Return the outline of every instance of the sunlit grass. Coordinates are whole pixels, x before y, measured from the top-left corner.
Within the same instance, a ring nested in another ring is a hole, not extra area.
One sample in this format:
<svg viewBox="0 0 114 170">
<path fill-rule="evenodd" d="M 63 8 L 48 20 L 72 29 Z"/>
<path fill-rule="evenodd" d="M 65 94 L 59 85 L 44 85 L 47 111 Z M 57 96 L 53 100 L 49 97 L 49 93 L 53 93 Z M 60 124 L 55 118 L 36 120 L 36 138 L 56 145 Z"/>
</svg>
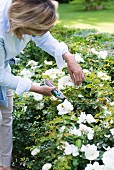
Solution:
<svg viewBox="0 0 114 170">
<path fill-rule="evenodd" d="M 114 2 L 108 5 L 111 5 L 107 7 L 107 9 L 99 11 L 85 11 L 81 6 L 81 10 L 79 6 L 70 4 L 59 4 L 59 10 L 58 8 L 59 16 L 59 20 L 58 22 L 68 26 L 79 28 L 94 28 L 101 32 L 105 32 L 114 33 Z"/>
</svg>

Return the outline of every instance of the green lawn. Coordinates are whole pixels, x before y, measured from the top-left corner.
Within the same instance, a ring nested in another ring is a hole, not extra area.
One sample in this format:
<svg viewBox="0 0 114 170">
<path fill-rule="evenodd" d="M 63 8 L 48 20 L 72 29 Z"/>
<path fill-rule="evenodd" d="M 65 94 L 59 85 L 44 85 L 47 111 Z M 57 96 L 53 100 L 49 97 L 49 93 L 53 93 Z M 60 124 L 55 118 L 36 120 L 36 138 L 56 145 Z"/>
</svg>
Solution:
<svg viewBox="0 0 114 170">
<path fill-rule="evenodd" d="M 108 5 L 111 5 L 107 7 L 107 9 L 99 11 L 92 11 L 78 10 L 80 9 L 77 5 L 73 4 L 59 4 L 59 10 L 58 8 L 59 16 L 59 20 L 58 22 L 68 26 L 79 28 L 94 28 L 101 32 L 105 32 L 114 33 L 114 2 Z"/>
</svg>

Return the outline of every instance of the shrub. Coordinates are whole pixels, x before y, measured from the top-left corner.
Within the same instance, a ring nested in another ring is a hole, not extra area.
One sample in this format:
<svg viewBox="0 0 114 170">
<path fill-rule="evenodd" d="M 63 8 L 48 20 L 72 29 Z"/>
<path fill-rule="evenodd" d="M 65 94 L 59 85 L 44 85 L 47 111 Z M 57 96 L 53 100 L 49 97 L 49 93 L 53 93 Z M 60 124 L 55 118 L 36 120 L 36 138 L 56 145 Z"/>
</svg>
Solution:
<svg viewBox="0 0 114 170">
<path fill-rule="evenodd" d="M 75 55 L 76 59 L 82 67 L 86 76 L 82 85 L 78 87 L 72 84 L 68 75 L 67 68 L 64 68 L 62 73 L 59 71 L 57 75 L 57 68 L 55 63 L 49 55 L 37 48 L 33 42 L 30 42 L 22 54 L 22 59 L 18 66 L 18 73 L 14 66 L 13 72 L 18 74 L 26 67 L 23 73 L 23 77 L 26 73 L 26 71 L 30 71 L 30 76 L 32 80 L 41 84 L 47 77 L 55 83 L 64 94 L 67 97 L 68 101 L 62 102 L 53 97 L 44 97 L 40 95 L 32 93 L 26 93 L 19 97 L 20 96 L 15 95 L 15 101 L 13 117 L 14 121 L 13 126 L 14 138 L 13 159 L 12 164 L 20 170 L 40 170 L 45 168 L 55 170 L 86 170 L 91 166 L 94 170 L 94 167 L 100 168 L 104 167 L 108 169 L 114 166 L 108 164 L 107 158 L 114 160 L 110 154 L 111 152 L 113 156 L 114 120 L 114 65 L 114 43 L 113 45 L 114 36 L 110 34 L 99 33 L 95 30 L 89 30 L 71 29 L 57 25 L 52 31 L 53 36 L 57 38 L 59 41 L 63 41 L 67 43 L 71 52 Z M 43 60 L 39 57 L 37 63 L 37 58 L 38 56 L 43 56 Z M 35 65 L 31 67 L 31 62 L 35 64 Z M 46 75 L 46 70 L 48 70 L 48 75 Z M 53 69 L 53 73 L 52 75 L 51 69 Z M 34 62 L 30 60 L 36 60 Z"/>
</svg>

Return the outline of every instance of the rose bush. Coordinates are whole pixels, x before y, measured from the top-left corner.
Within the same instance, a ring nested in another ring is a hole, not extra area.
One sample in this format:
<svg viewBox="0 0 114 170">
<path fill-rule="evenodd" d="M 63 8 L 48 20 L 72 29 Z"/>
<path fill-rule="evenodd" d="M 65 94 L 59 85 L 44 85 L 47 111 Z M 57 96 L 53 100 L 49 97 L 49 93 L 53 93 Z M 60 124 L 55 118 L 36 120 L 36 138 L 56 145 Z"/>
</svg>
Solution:
<svg viewBox="0 0 114 170">
<path fill-rule="evenodd" d="M 58 70 L 53 58 L 35 46 L 33 42 L 29 43 L 26 48 L 21 54 L 21 61 L 17 66 L 13 66 L 13 72 L 18 74 L 18 75 L 30 77 L 34 82 L 41 84 L 47 78 L 54 82 L 55 85 L 63 92 L 67 99 L 63 102 L 55 98 L 54 96 L 50 97 L 45 97 L 41 95 L 32 93 L 25 93 L 21 96 L 15 95 L 15 100 L 13 116 L 13 130 L 14 138 L 13 136 L 14 144 L 12 165 L 20 169 L 27 170 L 28 169 L 35 170 L 93 170 L 91 169 L 100 170 L 114 170 L 114 160 L 112 157 L 114 150 L 114 74 L 114 35 L 101 33 L 94 30 L 85 30 L 66 28 L 61 26 L 57 26 L 52 30 L 52 34 L 59 40 L 67 43 L 71 51 L 84 70 L 85 76 L 83 84 L 78 87 L 71 82 L 66 66 L 62 71 Z"/>
</svg>

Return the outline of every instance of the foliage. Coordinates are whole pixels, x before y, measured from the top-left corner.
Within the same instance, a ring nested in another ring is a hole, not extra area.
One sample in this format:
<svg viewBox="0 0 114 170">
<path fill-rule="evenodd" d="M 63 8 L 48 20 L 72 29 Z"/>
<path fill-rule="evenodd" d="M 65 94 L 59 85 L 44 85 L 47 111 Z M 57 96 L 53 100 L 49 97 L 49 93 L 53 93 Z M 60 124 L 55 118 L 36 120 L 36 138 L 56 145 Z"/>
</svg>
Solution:
<svg viewBox="0 0 114 170">
<path fill-rule="evenodd" d="M 114 124 L 114 50 L 114 35 L 101 33 L 100 35 L 96 30 L 89 30 L 71 29 L 57 25 L 52 31 L 53 36 L 57 38 L 60 41 L 64 41 L 68 45 L 71 52 L 74 53 L 77 60 L 84 70 L 86 76 L 82 85 L 78 87 L 74 85 L 69 81 L 65 87 L 66 80 L 64 76 L 68 76 L 68 72 L 66 67 L 64 68 L 62 73 L 58 74 L 54 73 L 57 67 L 52 57 L 51 57 L 40 49 L 31 41 L 21 55 L 21 61 L 18 65 L 18 69 L 14 65 L 13 72 L 17 74 L 23 73 L 23 76 L 28 75 L 33 81 L 41 84 L 47 77 L 54 82 L 54 84 L 58 86 L 67 98 L 73 109 L 69 110 L 70 106 L 68 107 L 63 103 L 61 107 L 61 102 L 53 97 L 43 97 L 40 95 L 36 95 L 33 93 L 25 93 L 21 96 L 15 95 L 15 100 L 13 118 L 14 119 L 13 124 L 14 143 L 12 164 L 20 170 L 41 170 L 44 165 L 50 167 L 46 170 L 50 169 L 55 170 L 83 170 L 88 166 L 93 166 L 97 164 L 101 167 L 101 165 L 104 166 L 105 162 L 103 158 L 104 154 L 109 147 L 114 148 L 114 134 L 113 130 Z M 67 114 L 58 114 L 58 106 L 68 110 Z M 95 148 L 90 150 L 89 151 L 89 157 L 87 150 L 84 150 L 84 146 L 90 148 Z M 46 75 L 45 71 L 50 69 L 50 74 Z M 91 152 L 95 157 L 91 157 Z M 53 75 L 51 72 L 52 67 L 53 69 Z M 30 60 L 36 60 L 34 62 Z M 23 68 L 25 72 L 22 72 Z"/>
</svg>

